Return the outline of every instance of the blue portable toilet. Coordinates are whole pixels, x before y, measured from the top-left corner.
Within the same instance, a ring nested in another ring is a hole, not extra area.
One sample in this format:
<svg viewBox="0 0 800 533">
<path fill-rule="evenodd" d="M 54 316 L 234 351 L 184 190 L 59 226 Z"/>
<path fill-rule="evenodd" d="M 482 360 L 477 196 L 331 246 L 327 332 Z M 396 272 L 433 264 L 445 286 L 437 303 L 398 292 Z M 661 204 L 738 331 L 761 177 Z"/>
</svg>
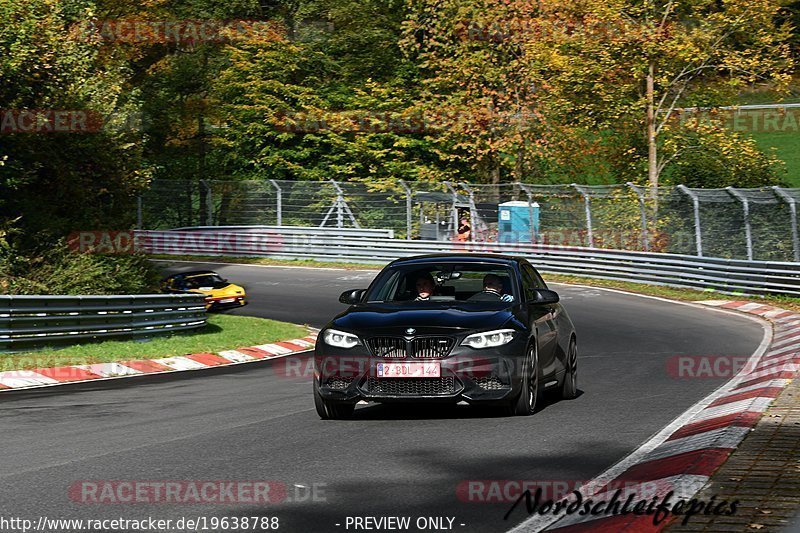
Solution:
<svg viewBox="0 0 800 533">
<path fill-rule="evenodd" d="M 529 204 L 522 201 L 511 201 L 499 205 L 498 220 L 498 242 L 503 243 L 532 243 L 532 233 L 538 241 L 539 230 L 540 208 L 538 203 Z"/>
</svg>

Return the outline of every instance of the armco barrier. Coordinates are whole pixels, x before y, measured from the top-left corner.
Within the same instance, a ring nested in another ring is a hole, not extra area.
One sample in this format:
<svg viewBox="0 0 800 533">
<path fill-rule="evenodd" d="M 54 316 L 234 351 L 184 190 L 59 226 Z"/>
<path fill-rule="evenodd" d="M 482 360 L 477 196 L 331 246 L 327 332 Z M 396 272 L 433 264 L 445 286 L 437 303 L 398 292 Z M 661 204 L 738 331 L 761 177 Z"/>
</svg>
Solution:
<svg viewBox="0 0 800 533">
<path fill-rule="evenodd" d="M 435 241 L 353 238 L 345 236 L 283 235 L 272 233 L 249 233 L 246 239 L 233 239 L 236 235 L 212 230 L 207 232 L 165 231 L 136 231 L 138 245 L 144 252 L 160 254 L 196 255 L 242 257 L 269 257 L 279 259 L 305 259 L 383 264 L 399 257 L 442 252 L 478 252 L 511 254 L 526 257 L 541 271 L 596 278 L 711 290 L 733 294 L 800 296 L 800 263 L 733 260 L 682 255 L 570 247 L 489 243 L 459 243 Z M 231 245 L 223 247 L 216 246 L 220 241 Z"/>
<path fill-rule="evenodd" d="M 0 352 L 15 351 L 46 346 L 72 344 L 86 340 L 136 338 L 149 337 L 203 327 L 206 323 L 206 312 L 203 295 L 133 295 L 129 296 L 0 296 Z"/>
</svg>

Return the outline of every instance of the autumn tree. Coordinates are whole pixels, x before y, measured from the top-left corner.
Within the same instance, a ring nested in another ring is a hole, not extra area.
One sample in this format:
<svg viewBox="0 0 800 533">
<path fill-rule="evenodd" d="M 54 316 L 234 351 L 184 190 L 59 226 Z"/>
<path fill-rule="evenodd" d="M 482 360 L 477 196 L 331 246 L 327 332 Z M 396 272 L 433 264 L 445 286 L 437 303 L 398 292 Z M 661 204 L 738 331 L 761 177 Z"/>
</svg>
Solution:
<svg viewBox="0 0 800 533">
<path fill-rule="evenodd" d="M 138 134 L 128 120 L 137 117 L 140 103 L 135 93 L 126 87 L 128 62 L 126 58 L 104 52 L 101 45 L 74 33 L 75 26 L 93 16 L 93 2 L 64 5 L 56 0 L 0 0 L 0 103 L 4 122 L 0 135 L 0 218 L 11 220 L 26 230 L 18 240 L 27 244 L 47 243 L 50 237 L 64 235 L 73 229 L 99 227 L 111 224 L 125 225 L 135 223 L 135 195 L 147 184 L 148 172 L 143 160 Z M 54 111 L 79 114 L 87 120 L 76 120 L 74 129 L 49 131 Z M 37 127 L 26 132 L 21 129 L 17 120 L 24 113 L 37 114 Z"/>
<path fill-rule="evenodd" d="M 404 2 L 395 0 L 350 1 L 311 0 L 302 2 L 279 4 L 282 9 L 275 9 L 274 20 L 285 29 L 282 38 L 229 43 L 224 50 L 226 68 L 214 82 L 213 94 L 225 117 L 215 142 L 230 176 L 260 179 L 365 180 L 374 183 L 390 179 L 439 180 L 444 178 L 436 162 L 440 157 L 432 150 L 414 108 L 417 99 L 416 66 L 401 54 L 398 44 L 402 22 L 406 16 Z"/>
<path fill-rule="evenodd" d="M 471 174 L 463 178 L 499 184 L 504 170 L 522 181 L 526 161 L 541 155 L 546 144 L 544 114 L 539 94 L 544 88 L 536 71 L 528 60 L 519 40 L 510 37 L 504 31 L 508 21 L 529 18 L 532 14 L 532 7 L 517 2 L 501 3 L 457 0 L 433 1 L 411 2 L 412 10 L 404 26 L 403 48 L 420 70 L 420 99 L 416 105 L 420 112 L 442 126 L 430 140 L 451 162 L 466 161 Z"/>
<path fill-rule="evenodd" d="M 622 124 L 638 124 L 645 133 L 648 183 L 655 188 L 666 166 L 680 156 L 687 147 L 673 144 L 674 150 L 660 154 L 664 138 L 674 126 L 675 111 L 681 106 L 730 104 L 744 87 L 767 83 L 779 90 L 787 85 L 793 65 L 788 40 L 791 34 L 790 25 L 780 21 L 781 4 L 775 0 L 731 0 L 724 2 L 712 0 L 648 0 L 642 3 L 623 0 L 598 1 L 586 0 L 564 6 L 556 2 L 542 2 L 536 26 L 545 29 L 539 34 L 545 38 L 527 40 L 530 59 L 543 67 L 552 89 L 550 95 L 563 107 L 571 107 L 578 119 L 601 128 L 614 128 Z"/>
</svg>

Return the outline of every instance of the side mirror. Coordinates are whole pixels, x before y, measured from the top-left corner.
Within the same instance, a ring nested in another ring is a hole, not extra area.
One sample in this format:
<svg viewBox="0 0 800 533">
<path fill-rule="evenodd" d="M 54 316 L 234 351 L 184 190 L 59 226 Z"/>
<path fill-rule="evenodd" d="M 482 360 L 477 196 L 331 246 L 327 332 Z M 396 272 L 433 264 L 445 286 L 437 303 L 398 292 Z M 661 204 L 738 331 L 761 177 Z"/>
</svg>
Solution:
<svg viewBox="0 0 800 533">
<path fill-rule="evenodd" d="M 534 289 L 529 295 L 529 303 L 534 304 L 554 304 L 559 302 L 560 298 L 558 294 L 554 291 L 545 289 Z"/>
<path fill-rule="evenodd" d="M 339 298 L 339 302 L 344 304 L 351 305 L 355 304 L 360 303 L 366 291 L 365 289 L 356 289 L 354 290 L 349 290 L 342 293 Z"/>
</svg>

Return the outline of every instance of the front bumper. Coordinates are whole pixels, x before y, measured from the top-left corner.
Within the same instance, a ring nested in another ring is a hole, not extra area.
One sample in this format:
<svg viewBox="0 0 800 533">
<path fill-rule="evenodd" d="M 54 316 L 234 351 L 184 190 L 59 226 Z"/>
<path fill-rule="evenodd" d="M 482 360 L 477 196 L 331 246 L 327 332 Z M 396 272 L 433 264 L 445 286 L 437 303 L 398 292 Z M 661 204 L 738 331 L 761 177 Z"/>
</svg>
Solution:
<svg viewBox="0 0 800 533">
<path fill-rule="evenodd" d="M 513 397 L 520 390 L 521 374 L 520 370 L 527 346 L 524 340 L 517 339 L 500 348 L 477 350 L 462 346 L 456 346 L 448 357 L 441 359 L 419 359 L 415 358 L 391 359 L 373 357 L 365 348 L 360 346 L 351 350 L 342 350 L 329 347 L 319 342 L 315 351 L 315 385 L 321 397 L 328 401 L 356 402 L 361 400 L 380 402 L 438 402 L 501 403 Z M 388 362 L 439 362 L 441 366 L 441 378 L 378 378 L 377 364 Z"/>
<path fill-rule="evenodd" d="M 207 309 L 220 309 L 241 307 L 247 305 L 246 297 L 243 295 L 239 295 L 235 296 L 206 297 L 205 302 Z"/>
</svg>

